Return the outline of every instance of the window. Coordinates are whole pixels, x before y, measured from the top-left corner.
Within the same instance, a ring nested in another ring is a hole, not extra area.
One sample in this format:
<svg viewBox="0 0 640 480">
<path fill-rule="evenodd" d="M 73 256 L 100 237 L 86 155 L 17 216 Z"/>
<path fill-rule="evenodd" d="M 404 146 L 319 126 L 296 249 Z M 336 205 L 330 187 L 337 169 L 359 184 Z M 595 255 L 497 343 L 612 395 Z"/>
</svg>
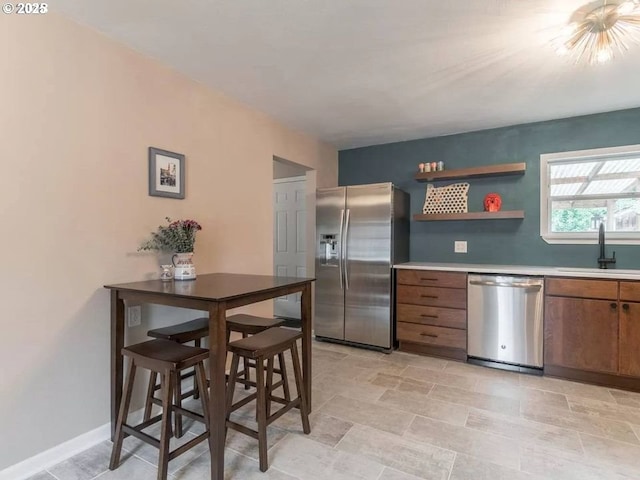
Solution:
<svg viewBox="0 0 640 480">
<path fill-rule="evenodd" d="M 640 145 L 630 146 L 548 154 L 541 155 L 541 220 L 540 229 L 542 238 L 549 243 L 596 243 L 599 225 L 604 223 L 608 243 L 635 244 L 640 243 Z"/>
</svg>

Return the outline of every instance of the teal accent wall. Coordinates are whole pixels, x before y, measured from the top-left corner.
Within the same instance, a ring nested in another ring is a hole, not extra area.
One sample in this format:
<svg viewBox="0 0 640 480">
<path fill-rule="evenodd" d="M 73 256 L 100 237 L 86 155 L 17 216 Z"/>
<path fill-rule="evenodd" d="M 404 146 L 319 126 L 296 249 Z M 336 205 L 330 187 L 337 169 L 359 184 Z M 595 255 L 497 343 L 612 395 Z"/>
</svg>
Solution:
<svg viewBox="0 0 640 480">
<path fill-rule="evenodd" d="M 475 221 L 411 222 L 411 261 L 583 267 L 597 267 L 598 245 L 548 245 L 540 236 L 540 154 L 626 145 L 640 144 L 640 108 L 626 110 L 501 128 L 435 138 L 431 138 L 339 151 L 339 185 L 346 185 L 373 183 L 390 181 L 411 195 L 411 214 L 422 212 L 427 183 L 417 182 L 414 178 L 420 162 L 443 161 L 446 169 L 452 169 L 504 163 L 527 162 L 525 175 L 462 180 L 469 182 L 469 211 L 483 211 L 482 200 L 487 193 L 495 192 L 503 196 L 502 210 L 525 210 L 524 220 L 489 220 Z M 614 267 L 619 269 L 640 268 L 640 245 L 607 245 L 607 256 L 616 251 L 617 263 Z M 468 254 L 455 254 L 453 250 L 455 240 L 467 240 Z M 450 180 L 433 184 L 440 186 L 458 182 Z"/>
</svg>

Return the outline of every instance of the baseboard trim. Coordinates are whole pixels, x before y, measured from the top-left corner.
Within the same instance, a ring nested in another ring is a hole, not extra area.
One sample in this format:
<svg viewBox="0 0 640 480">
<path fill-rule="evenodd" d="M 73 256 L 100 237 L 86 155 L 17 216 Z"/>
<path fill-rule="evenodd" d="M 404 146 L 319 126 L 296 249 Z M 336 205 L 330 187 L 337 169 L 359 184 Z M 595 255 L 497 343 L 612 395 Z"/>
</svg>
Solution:
<svg viewBox="0 0 640 480">
<path fill-rule="evenodd" d="M 111 438 L 111 424 L 107 423 L 95 429 L 80 435 L 67 441 L 0 471 L 0 480 L 24 480 L 74 456 L 79 453 Z M 136 421 L 142 418 L 144 408 L 134 412 L 129 415 L 129 421 Z"/>
</svg>

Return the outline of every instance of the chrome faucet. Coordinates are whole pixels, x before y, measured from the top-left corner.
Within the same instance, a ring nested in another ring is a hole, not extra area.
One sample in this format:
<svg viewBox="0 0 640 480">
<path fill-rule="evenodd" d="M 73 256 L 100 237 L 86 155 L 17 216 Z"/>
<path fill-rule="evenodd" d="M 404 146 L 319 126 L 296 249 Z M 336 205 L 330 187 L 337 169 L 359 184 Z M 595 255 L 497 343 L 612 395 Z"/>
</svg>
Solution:
<svg viewBox="0 0 640 480">
<path fill-rule="evenodd" d="M 616 264 L 615 251 L 613 253 L 613 258 L 605 258 L 605 232 L 604 225 L 601 221 L 599 228 L 599 245 L 600 251 L 598 260 L 599 268 L 604 269 L 608 269 L 607 264 Z"/>
</svg>

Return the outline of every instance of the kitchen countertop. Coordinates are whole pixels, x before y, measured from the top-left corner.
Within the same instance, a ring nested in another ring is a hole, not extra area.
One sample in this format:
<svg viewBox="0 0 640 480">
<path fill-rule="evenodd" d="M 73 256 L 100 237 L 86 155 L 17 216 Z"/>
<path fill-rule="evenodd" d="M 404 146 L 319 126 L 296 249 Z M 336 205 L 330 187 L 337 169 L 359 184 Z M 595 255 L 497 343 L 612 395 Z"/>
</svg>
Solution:
<svg viewBox="0 0 640 480">
<path fill-rule="evenodd" d="M 533 266 L 523 265 L 504 265 L 482 264 L 444 263 L 416 262 L 408 262 L 394 265 L 395 269 L 431 270 L 450 271 L 476 273 L 516 275 L 537 276 L 552 276 L 586 278 L 624 279 L 631 280 L 640 280 L 640 270 L 608 269 L 571 267 Z"/>
</svg>

